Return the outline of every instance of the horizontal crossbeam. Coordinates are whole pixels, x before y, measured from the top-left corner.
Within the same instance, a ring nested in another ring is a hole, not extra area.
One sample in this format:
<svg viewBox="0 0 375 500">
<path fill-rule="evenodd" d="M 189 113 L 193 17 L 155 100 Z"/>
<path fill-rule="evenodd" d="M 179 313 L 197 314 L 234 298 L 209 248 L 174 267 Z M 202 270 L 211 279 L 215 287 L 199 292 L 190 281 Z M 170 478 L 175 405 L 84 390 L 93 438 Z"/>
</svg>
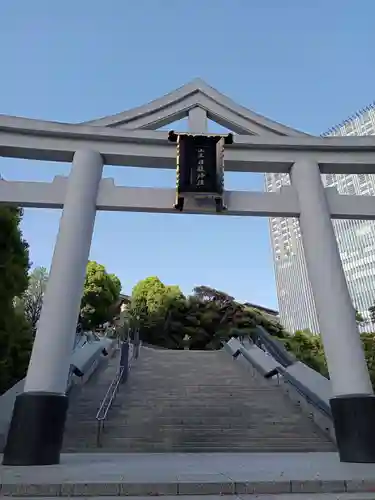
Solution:
<svg viewBox="0 0 375 500">
<path fill-rule="evenodd" d="M 168 142 L 167 132 L 142 130 L 127 130 L 85 125 L 75 125 L 3 116 L 0 119 L 0 156 L 48 161 L 71 162 L 76 151 L 82 149 L 98 150 L 102 155 L 106 164 L 112 165 L 171 169 L 176 167 L 176 146 Z M 339 137 L 326 138 L 303 136 L 292 137 L 248 136 L 236 135 L 233 146 L 227 146 L 225 152 L 225 167 L 227 171 L 252 172 L 288 172 L 293 163 L 309 156 L 319 163 L 322 173 L 375 173 L 375 137 Z"/>
<path fill-rule="evenodd" d="M 104 211 L 144 212 L 163 213 L 179 213 L 173 208 L 176 193 L 174 189 L 163 189 L 115 186 L 113 179 L 102 179 L 97 200 L 97 209 Z M 225 215 L 273 217 L 299 217 L 299 205 L 295 190 L 292 186 L 286 186 L 278 193 L 249 192 L 241 191 L 229 191 L 225 193 L 225 199 L 228 209 L 221 214 Z M 0 181 L 0 203 L 28 207 L 62 209 L 67 187 L 68 178 L 63 176 L 54 178 L 52 183 L 44 182 Z M 375 207 L 372 197 L 339 195 L 334 188 L 327 188 L 326 192 L 332 218 L 345 219 L 375 219 Z M 184 213 L 197 214 L 215 214 L 214 208 L 202 207 L 189 200 L 184 207 Z"/>
</svg>

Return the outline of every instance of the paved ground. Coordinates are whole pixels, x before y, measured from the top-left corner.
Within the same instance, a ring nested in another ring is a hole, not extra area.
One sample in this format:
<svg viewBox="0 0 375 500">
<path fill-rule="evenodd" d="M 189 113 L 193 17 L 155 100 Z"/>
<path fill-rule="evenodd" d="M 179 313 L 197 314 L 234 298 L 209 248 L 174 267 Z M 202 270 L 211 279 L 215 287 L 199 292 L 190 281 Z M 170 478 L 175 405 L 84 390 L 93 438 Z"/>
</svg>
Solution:
<svg viewBox="0 0 375 500">
<path fill-rule="evenodd" d="M 374 500 L 375 496 L 373 493 L 338 493 L 334 494 L 293 494 L 292 500 Z M 205 500 L 283 500 L 291 500 L 291 494 L 271 495 L 244 495 L 236 495 L 232 496 L 218 495 L 204 495 Z M 200 496 L 169 496 L 167 500 L 197 500 Z M 101 496 L 103 497 L 71 497 L 69 498 L 82 500 L 86 498 L 97 498 L 101 500 L 113 500 L 118 497 Z M 127 500 L 150 500 L 150 497 L 138 496 L 128 496 Z M 28 497 L 29 500 L 41 500 L 41 498 L 45 500 L 55 500 L 55 497 Z M 15 500 L 25 498 L 23 497 L 11 497 Z"/>
<path fill-rule="evenodd" d="M 365 464 L 346 464 L 340 463 L 335 453 L 305 453 L 251 454 L 247 453 L 203 454 L 138 454 L 67 454 L 62 456 L 62 464 L 54 466 L 16 467 L 0 466 L 1 496 L 42 496 L 47 497 L 59 495 L 71 497 L 78 496 L 108 496 L 125 495 L 129 496 L 164 495 L 237 495 L 254 494 L 313 493 L 374 492 L 370 497 L 375 500 L 375 465 Z"/>
</svg>

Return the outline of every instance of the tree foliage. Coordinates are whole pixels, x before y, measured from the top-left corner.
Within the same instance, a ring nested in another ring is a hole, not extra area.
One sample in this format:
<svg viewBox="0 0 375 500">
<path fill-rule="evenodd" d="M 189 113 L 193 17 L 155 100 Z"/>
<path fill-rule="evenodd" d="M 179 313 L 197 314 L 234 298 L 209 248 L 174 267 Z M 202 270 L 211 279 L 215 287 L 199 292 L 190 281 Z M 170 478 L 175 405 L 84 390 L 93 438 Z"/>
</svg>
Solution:
<svg viewBox="0 0 375 500">
<path fill-rule="evenodd" d="M 371 306 L 368 310 L 370 315 L 370 319 L 371 323 L 375 324 L 375 305 Z"/>
<path fill-rule="evenodd" d="M 375 333 L 362 333 L 361 336 L 368 368 L 373 387 L 375 388 Z"/>
<path fill-rule="evenodd" d="M 300 331 L 296 331 L 294 335 L 291 335 L 285 332 L 281 336 L 287 349 L 295 355 L 297 359 L 325 376 L 328 376 L 328 370 L 324 353 L 323 343 L 320 336 L 312 334 L 309 330 L 302 330 Z"/>
<path fill-rule="evenodd" d="M 313 334 L 307 330 L 297 332 L 293 335 L 287 335 L 286 347 L 295 354 L 298 359 L 325 376 L 328 376 L 328 370 L 321 336 Z M 360 335 L 362 342 L 371 380 L 375 389 L 375 333 L 361 333 Z"/>
<path fill-rule="evenodd" d="M 7 390 L 26 375 L 28 365 L 33 341 L 33 337 L 30 325 L 22 314 L 14 309 L 11 309 L 5 314 L 0 316 L 0 395 Z"/>
<path fill-rule="evenodd" d="M 16 208 L 0 207 L 0 303 L 2 307 L 13 303 L 14 298 L 21 296 L 28 286 L 28 279 L 29 259 L 28 244 L 22 237 L 21 231 L 19 226 L 22 219 L 23 211 Z"/>
<path fill-rule="evenodd" d="M 140 328 L 141 336 L 143 340 L 152 344 L 170 348 L 177 348 L 181 347 L 182 337 L 182 332 L 180 327 L 179 318 L 185 306 L 185 298 L 178 286 L 165 286 L 158 277 L 154 276 L 140 281 L 134 287 L 132 293 L 130 309 L 130 315 L 132 319 L 132 325 Z"/>
<path fill-rule="evenodd" d="M 31 326 L 35 336 L 37 326 L 40 316 L 45 292 L 48 279 L 48 272 L 46 268 L 42 267 L 37 267 L 30 273 L 28 287 L 21 297 L 16 300 L 16 307 L 19 307 L 23 312 L 27 320 Z"/>
<path fill-rule="evenodd" d="M 31 328 L 21 312 L 15 307 L 15 299 L 24 293 L 28 285 L 29 255 L 27 242 L 22 238 L 20 227 L 22 216 L 22 210 L 16 208 L 0 207 L 0 330 L 0 394 L 6 390 L 25 375 L 27 369 L 32 343 Z"/>
<path fill-rule="evenodd" d="M 118 301 L 121 290 L 121 283 L 119 279 L 116 275 L 107 273 L 104 266 L 94 261 L 89 261 L 87 265 L 83 294 L 81 302 L 80 315 L 79 321 L 81 326 L 84 330 L 88 330 L 93 329 L 111 319 L 111 307 Z"/>
<path fill-rule="evenodd" d="M 235 301 L 234 297 L 230 296 L 224 292 L 219 291 L 210 287 L 201 285 L 194 288 L 193 291 L 193 295 L 198 299 L 203 302 L 214 302 L 220 305 L 224 306 Z"/>
<path fill-rule="evenodd" d="M 152 344 L 179 349 L 186 347 L 190 349 L 217 349 L 233 335 L 239 334 L 243 335 L 251 333 L 251 329 L 260 323 L 276 334 L 283 329 L 275 319 L 268 319 L 258 311 L 235 301 L 234 298 L 224 292 L 205 286 L 199 286 L 194 289 L 192 295 L 185 297 L 178 286 L 166 286 L 156 277 L 149 277 L 139 282 L 132 291 L 131 314 L 134 321 L 138 322 L 143 340 Z"/>
</svg>

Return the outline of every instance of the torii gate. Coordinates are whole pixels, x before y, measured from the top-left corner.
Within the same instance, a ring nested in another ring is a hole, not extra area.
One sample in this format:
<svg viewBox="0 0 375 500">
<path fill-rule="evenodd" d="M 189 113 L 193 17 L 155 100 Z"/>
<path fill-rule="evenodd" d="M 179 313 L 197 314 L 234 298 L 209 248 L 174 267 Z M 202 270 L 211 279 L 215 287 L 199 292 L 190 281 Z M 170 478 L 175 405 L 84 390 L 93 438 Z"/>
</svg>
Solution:
<svg viewBox="0 0 375 500">
<path fill-rule="evenodd" d="M 26 207 L 63 208 L 47 289 L 26 379 L 24 393 L 17 397 L 4 456 L 3 464 L 16 465 L 52 464 L 59 461 L 68 402 L 66 392 L 69 364 L 95 219 L 96 210 L 137 211 L 167 213 L 174 212 L 175 189 L 116 187 L 112 179 L 102 179 L 103 164 L 158 168 L 176 168 L 176 148 L 167 140 L 167 132 L 155 130 L 188 115 L 190 132 L 202 134 L 207 133 L 207 118 L 235 132 L 234 143 L 225 150 L 225 168 L 229 171 L 256 172 L 290 172 L 292 184 L 277 193 L 243 192 L 231 191 L 226 193 L 227 215 L 299 217 L 309 277 L 313 292 L 332 385 L 331 405 L 341 461 L 375 462 L 375 400 L 333 229 L 331 218 L 375 219 L 375 204 L 372 197 L 339 195 L 335 189 L 323 187 L 320 173 L 375 173 L 375 137 L 314 137 L 272 121 L 237 104 L 199 79 L 198 79 L 152 102 L 119 114 L 80 124 L 67 124 L 0 115 L 0 156 L 51 161 L 73 162 L 69 178 L 56 177 L 53 182 L 18 182 L 0 181 L 0 202 Z M 211 213 L 209 209 L 193 203 L 184 210 L 189 213 Z"/>
</svg>

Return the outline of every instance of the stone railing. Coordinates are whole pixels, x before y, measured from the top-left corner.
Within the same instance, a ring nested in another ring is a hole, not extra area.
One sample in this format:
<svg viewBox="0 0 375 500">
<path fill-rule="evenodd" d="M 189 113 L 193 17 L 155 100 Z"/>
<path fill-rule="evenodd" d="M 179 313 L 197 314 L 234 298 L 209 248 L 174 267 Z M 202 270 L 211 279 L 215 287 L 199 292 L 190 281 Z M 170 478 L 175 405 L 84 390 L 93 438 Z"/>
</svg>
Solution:
<svg viewBox="0 0 375 500">
<path fill-rule="evenodd" d="M 105 337 L 100 337 L 95 334 L 88 333 L 81 336 L 76 343 L 72 354 L 69 377 L 67 384 L 67 394 L 71 391 L 74 386 L 82 385 L 86 383 L 104 359 L 112 356 L 117 345 L 117 340 L 112 339 Z M 7 435 L 12 415 L 14 404 L 17 396 L 22 393 L 24 389 L 25 379 L 22 379 L 2 395 L 0 397 L 0 453 L 5 445 Z"/>
</svg>

